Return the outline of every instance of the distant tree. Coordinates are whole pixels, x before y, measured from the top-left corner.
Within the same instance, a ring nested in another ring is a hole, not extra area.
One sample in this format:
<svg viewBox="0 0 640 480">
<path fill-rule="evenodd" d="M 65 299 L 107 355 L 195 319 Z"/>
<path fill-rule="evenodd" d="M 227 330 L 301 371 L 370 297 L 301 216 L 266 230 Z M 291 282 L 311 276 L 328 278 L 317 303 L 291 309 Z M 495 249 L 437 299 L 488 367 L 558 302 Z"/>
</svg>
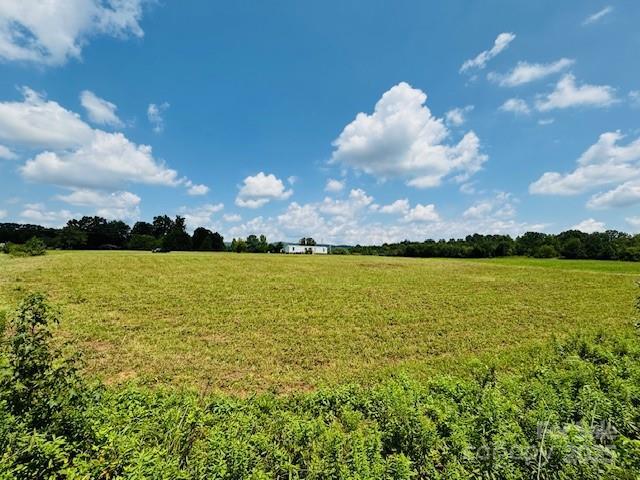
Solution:
<svg viewBox="0 0 640 480">
<path fill-rule="evenodd" d="M 56 239 L 56 244 L 63 249 L 83 249 L 87 244 L 87 234 L 77 227 L 67 225 L 66 227 L 62 228 Z"/>
<path fill-rule="evenodd" d="M 304 237 L 299 240 L 299 244 L 305 246 L 314 246 L 316 245 L 316 241 L 313 238 L 309 237 Z"/>
<path fill-rule="evenodd" d="M 560 252 L 562 256 L 568 259 L 579 259 L 585 257 L 585 251 L 581 239 L 576 237 L 571 237 L 562 243 Z"/>
<path fill-rule="evenodd" d="M 610 231 L 606 232 L 595 232 L 587 235 L 584 242 L 585 254 L 586 258 L 601 259 L 612 259 L 616 257 L 616 250 L 614 244 L 615 241 L 620 239 L 619 233 L 614 231 Z"/>
<path fill-rule="evenodd" d="M 260 239 L 255 235 L 251 234 L 253 235 L 249 235 L 246 239 L 246 251 L 250 253 L 255 253 L 259 252 L 260 243 Z"/>
<path fill-rule="evenodd" d="M 230 250 L 234 252 L 240 253 L 248 251 L 247 250 L 247 242 L 244 240 L 240 238 L 236 239 L 234 238 L 231 243 Z"/>
<path fill-rule="evenodd" d="M 533 256 L 535 251 L 543 245 L 548 244 L 553 245 L 554 241 L 552 236 L 543 233 L 535 232 L 527 232 L 516 239 L 516 253 L 519 255 Z"/>
<path fill-rule="evenodd" d="M 284 243 L 282 242 L 279 242 L 275 243 L 271 243 L 268 245 L 267 252 L 272 253 L 280 253 L 283 251 L 284 247 Z"/>
<path fill-rule="evenodd" d="M 122 221 L 116 220 L 107 221 L 105 218 L 98 216 L 85 216 L 80 219 L 72 219 L 67 224 L 68 227 L 75 228 L 83 232 L 87 235 L 86 248 L 93 249 L 106 245 L 112 245 L 120 247 L 124 246 L 128 240 L 130 231 L 130 227 Z"/>
<path fill-rule="evenodd" d="M 154 236 L 154 226 L 150 223 L 142 221 L 137 221 L 131 231 L 131 235 L 149 235 Z"/>
<path fill-rule="evenodd" d="M 118 220 L 112 220 L 103 225 L 100 232 L 101 234 L 102 245 L 106 244 L 115 245 L 121 247 L 125 246 L 130 236 L 130 227 L 125 222 Z"/>
<path fill-rule="evenodd" d="M 166 215 L 158 216 L 153 218 L 153 235 L 157 238 L 161 238 L 167 234 L 173 229 L 175 225 L 172 219 Z"/>
<path fill-rule="evenodd" d="M 152 235 L 136 234 L 132 234 L 126 246 L 128 249 L 135 250 L 146 250 L 150 251 L 160 246 L 161 242 Z"/>
<path fill-rule="evenodd" d="M 498 257 L 502 257 L 512 255 L 513 247 L 513 241 L 509 242 L 505 240 L 498 242 L 495 249 L 494 256 Z"/>
<path fill-rule="evenodd" d="M 186 231 L 186 225 L 184 217 L 176 216 L 175 221 L 172 222 L 173 226 L 164 236 L 162 239 L 162 247 L 168 250 L 183 251 L 191 250 L 192 246 L 192 240 L 190 235 Z"/>
<path fill-rule="evenodd" d="M 554 258 L 558 256 L 558 253 L 552 245 L 546 244 L 542 245 L 536 249 L 533 255 L 536 258 Z"/>
<path fill-rule="evenodd" d="M 260 235 L 259 239 L 258 250 L 259 253 L 266 253 L 268 250 L 268 243 L 267 239 L 265 235 Z"/>
<path fill-rule="evenodd" d="M 208 236 L 204 238 L 200 245 L 199 251 L 213 251 L 213 244 L 212 235 L 208 235 Z"/>
<path fill-rule="evenodd" d="M 0 223 L 0 243 L 13 242 L 13 243 L 22 244 L 33 237 L 39 238 L 49 245 L 53 244 L 55 238 L 59 232 L 58 230 L 37 225 L 28 224 L 6 223 Z"/>
<path fill-rule="evenodd" d="M 262 235 L 258 236 L 254 235 L 249 235 L 246 239 L 246 244 L 247 252 L 254 253 L 267 253 L 269 245 L 266 236 Z"/>
<path fill-rule="evenodd" d="M 84 216 L 79 219 L 72 219 L 67 222 L 67 227 L 73 228 L 84 232 L 86 236 L 86 240 L 84 248 L 93 249 L 97 248 L 102 244 L 104 244 L 101 234 L 102 227 L 108 222 L 105 218 L 97 216 Z"/>
<path fill-rule="evenodd" d="M 178 215 L 175 218 L 174 223 L 174 227 L 179 230 L 185 232 L 186 232 L 186 218 Z"/>
<path fill-rule="evenodd" d="M 211 238 L 212 240 L 212 250 L 215 251 L 225 251 L 226 249 L 226 245 L 225 245 L 223 236 L 217 232 L 214 232 Z"/>
<path fill-rule="evenodd" d="M 192 237 L 192 246 L 193 250 L 200 251 L 213 251 L 213 243 L 212 239 L 213 233 L 209 230 L 203 227 L 199 227 L 194 230 Z"/>
<path fill-rule="evenodd" d="M 635 247 L 631 246 L 633 247 L 628 247 L 623 250 L 619 253 L 619 259 L 627 261 L 633 261 L 637 262 L 640 261 L 640 247 Z"/>
</svg>

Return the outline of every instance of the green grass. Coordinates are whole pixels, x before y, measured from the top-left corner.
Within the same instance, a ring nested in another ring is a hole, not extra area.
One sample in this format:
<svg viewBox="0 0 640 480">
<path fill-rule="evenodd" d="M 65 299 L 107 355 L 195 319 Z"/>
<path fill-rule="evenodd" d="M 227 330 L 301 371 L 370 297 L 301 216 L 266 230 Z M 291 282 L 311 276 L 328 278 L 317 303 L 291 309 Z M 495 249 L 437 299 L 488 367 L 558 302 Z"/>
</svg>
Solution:
<svg viewBox="0 0 640 480">
<path fill-rule="evenodd" d="M 169 385 L 243 394 L 268 390 L 284 392 L 352 382 L 372 383 L 401 370 L 420 380 L 436 372 L 461 373 L 477 358 L 507 369 L 517 369 L 529 359 L 528 354 L 548 343 L 549 339 L 577 331 L 592 332 L 601 330 L 626 336 L 634 314 L 635 282 L 640 276 L 640 265 L 620 262 L 542 260 L 515 258 L 492 260 L 417 259 L 355 256 L 299 256 L 191 253 L 154 254 L 133 252 L 51 252 L 43 257 L 13 258 L 0 254 L 0 310 L 7 309 L 29 291 L 42 291 L 61 307 L 64 320 L 57 335 L 73 342 L 84 351 L 88 372 L 110 383 L 132 381 L 149 385 Z"/>
</svg>

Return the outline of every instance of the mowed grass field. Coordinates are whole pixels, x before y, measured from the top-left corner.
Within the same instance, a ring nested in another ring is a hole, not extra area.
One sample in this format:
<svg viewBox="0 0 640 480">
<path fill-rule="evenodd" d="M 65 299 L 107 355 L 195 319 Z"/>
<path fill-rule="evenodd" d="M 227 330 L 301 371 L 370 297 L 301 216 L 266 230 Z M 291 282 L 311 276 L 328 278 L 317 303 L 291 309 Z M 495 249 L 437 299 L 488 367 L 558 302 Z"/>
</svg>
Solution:
<svg viewBox="0 0 640 480">
<path fill-rule="evenodd" d="M 596 332 L 602 330 L 626 336 L 631 330 L 640 265 L 618 262 L 544 260 L 513 258 L 485 260 L 421 259 L 356 256 L 300 256 L 206 253 L 84 252 L 50 252 L 44 257 L 16 258 L 0 255 L 0 309 L 10 309 L 26 292 L 41 291 L 62 308 L 63 320 L 57 331 L 58 337 L 74 342 L 85 354 L 87 372 L 111 384 L 131 381 L 147 385 L 166 385 L 245 395 L 262 391 L 289 392 L 348 382 L 371 383 L 401 371 L 418 378 L 426 378 L 435 372 L 462 373 L 478 358 L 502 368 L 517 369 L 552 338 L 561 338 L 574 331 Z"/>
</svg>

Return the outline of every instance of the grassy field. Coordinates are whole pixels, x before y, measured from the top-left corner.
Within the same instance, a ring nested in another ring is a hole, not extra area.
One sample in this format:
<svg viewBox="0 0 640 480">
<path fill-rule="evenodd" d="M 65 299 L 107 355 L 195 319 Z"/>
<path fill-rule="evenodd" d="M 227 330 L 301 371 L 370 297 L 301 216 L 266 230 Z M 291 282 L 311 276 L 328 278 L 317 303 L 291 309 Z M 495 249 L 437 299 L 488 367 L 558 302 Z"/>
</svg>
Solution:
<svg viewBox="0 0 640 480">
<path fill-rule="evenodd" d="M 0 308 L 7 309 L 29 291 L 43 291 L 62 308 L 65 321 L 59 328 L 59 336 L 74 342 L 85 352 L 88 371 L 109 383 L 132 381 L 150 385 L 184 386 L 240 394 L 269 390 L 284 392 L 355 381 L 365 383 L 374 382 L 401 370 L 422 379 L 436 372 L 463 373 L 476 358 L 516 370 L 531 353 L 550 339 L 578 330 L 627 334 L 632 321 L 636 279 L 640 276 L 640 264 L 613 262 L 517 259 L 481 260 L 418 259 L 352 256 L 299 256 L 193 253 L 154 254 L 130 252 L 51 252 L 44 257 L 16 258 L 0 255 Z"/>
</svg>

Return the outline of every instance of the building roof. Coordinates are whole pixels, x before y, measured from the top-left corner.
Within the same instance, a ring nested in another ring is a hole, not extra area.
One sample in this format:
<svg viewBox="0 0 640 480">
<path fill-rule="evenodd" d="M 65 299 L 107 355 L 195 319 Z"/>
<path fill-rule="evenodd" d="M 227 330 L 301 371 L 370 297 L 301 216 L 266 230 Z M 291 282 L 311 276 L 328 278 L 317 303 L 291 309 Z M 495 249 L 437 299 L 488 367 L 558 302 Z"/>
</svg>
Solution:
<svg viewBox="0 0 640 480">
<path fill-rule="evenodd" d="M 331 247 L 333 246 L 329 244 L 325 244 L 307 245 L 300 245 L 299 243 L 293 242 L 284 242 L 284 245 L 294 246 L 311 247 Z"/>
</svg>

